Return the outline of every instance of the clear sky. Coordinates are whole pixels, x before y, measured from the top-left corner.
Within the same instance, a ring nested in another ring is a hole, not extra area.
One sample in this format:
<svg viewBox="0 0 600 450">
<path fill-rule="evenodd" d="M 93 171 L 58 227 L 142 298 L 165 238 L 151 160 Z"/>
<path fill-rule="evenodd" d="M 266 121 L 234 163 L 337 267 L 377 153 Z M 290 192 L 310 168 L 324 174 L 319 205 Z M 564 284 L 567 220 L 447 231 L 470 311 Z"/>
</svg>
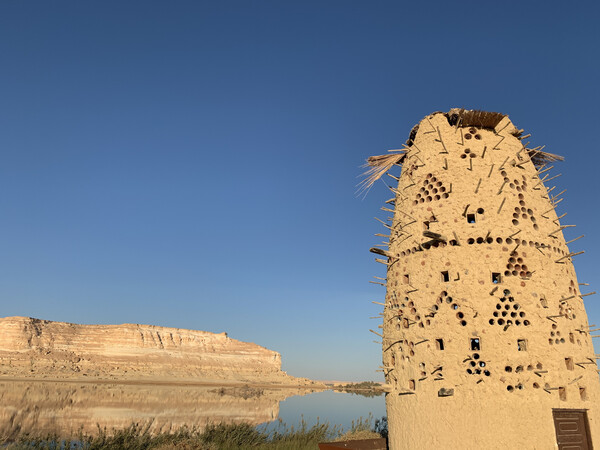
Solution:
<svg viewBox="0 0 600 450">
<path fill-rule="evenodd" d="M 379 379 L 380 349 L 369 330 L 379 323 L 368 318 L 380 312 L 385 289 L 367 282 L 384 271 L 367 249 L 380 241 L 373 234 L 384 230 L 373 218 L 386 216 L 379 208 L 390 195 L 381 182 L 363 200 L 354 194 L 365 157 L 401 147 L 413 125 L 430 112 L 461 107 L 508 113 L 515 124 L 533 135 L 530 142 L 567 158 L 552 174 L 562 173 L 557 189 L 569 188 L 558 211 L 570 213 L 561 223 L 578 225 L 566 237 L 587 236 L 570 247 L 587 252 L 574 260 L 579 279 L 600 292 L 597 267 L 600 259 L 598 113 L 600 68 L 599 3 L 590 1 L 487 2 L 409 1 L 32 1 L 4 0 L 0 6 L 0 316 L 18 315 L 79 323 L 142 323 L 220 332 L 282 352 L 284 369 L 293 375 L 324 379 Z M 591 323 L 600 324 L 600 295 L 585 298 Z"/>
</svg>

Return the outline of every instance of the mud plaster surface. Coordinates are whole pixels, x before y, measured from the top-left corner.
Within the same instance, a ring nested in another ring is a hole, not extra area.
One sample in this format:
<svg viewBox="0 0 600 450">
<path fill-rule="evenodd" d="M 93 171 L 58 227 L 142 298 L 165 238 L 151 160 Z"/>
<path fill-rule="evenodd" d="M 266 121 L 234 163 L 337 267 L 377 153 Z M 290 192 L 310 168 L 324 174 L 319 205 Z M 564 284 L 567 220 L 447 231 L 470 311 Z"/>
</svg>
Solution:
<svg viewBox="0 0 600 450">
<path fill-rule="evenodd" d="M 383 366 L 391 392 L 386 396 L 391 449 L 464 448 L 468 449 L 495 448 L 545 449 L 557 448 L 552 412 L 553 408 L 586 409 L 593 442 L 600 446 L 599 419 L 596 406 L 600 398 L 597 369 L 581 292 L 560 224 L 550 199 L 558 189 L 549 193 L 515 133 L 516 129 L 506 116 L 494 129 L 452 126 L 441 112 L 424 118 L 405 158 L 394 201 L 385 206 L 394 209 L 389 240 L 389 258 L 383 258 L 387 266 L 387 289 L 383 319 Z M 424 230 L 442 235 L 443 240 L 433 240 L 423 235 Z"/>
</svg>

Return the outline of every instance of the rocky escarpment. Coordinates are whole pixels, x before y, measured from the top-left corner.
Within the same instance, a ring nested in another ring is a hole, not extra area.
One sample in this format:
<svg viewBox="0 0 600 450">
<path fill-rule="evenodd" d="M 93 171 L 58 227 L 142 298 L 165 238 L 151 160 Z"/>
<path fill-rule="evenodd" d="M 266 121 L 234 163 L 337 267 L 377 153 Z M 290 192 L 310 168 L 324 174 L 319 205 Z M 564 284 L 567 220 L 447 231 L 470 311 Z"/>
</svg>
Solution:
<svg viewBox="0 0 600 450">
<path fill-rule="evenodd" d="M 224 333 L 216 334 L 208 332 L 134 324 L 112 325 L 82 325 L 20 317 L 0 318 L 0 376 L 46 378 L 81 378 L 177 381 L 219 381 L 226 380 L 244 382 L 255 381 L 285 384 L 308 384 L 309 380 L 292 377 L 281 371 L 281 354 L 255 344 L 238 341 L 230 338 Z"/>
</svg>

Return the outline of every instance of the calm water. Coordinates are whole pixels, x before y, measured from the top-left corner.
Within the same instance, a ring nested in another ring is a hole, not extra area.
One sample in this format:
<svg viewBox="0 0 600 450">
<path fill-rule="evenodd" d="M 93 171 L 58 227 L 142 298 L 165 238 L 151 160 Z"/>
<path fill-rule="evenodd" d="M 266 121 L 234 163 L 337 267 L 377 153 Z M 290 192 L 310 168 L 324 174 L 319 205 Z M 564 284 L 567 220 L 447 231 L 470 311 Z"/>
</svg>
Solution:
<svg viewBox="0 0 600 450">
<path fill-rule="evenodd" d="M 195 386 L 169 386 L 50 382 L 0 381 L 0 436 L 15 438 L 23 432 L 54 433 L 64 436 L 75 435 L 79 429 L 94 435 L 98 427 L 110 429 L 127 427 L 133 422 L 150 424 L 151 431 L 156 432 L 174 430 L 184 425 L 203 428 L 208 422 L 247 422 L 252 424 L 273 423 L 280 419 L 289 426 L 297 426 L 303 418 L 310 426 L 318 421 L 341 425 L 347 430 L 353 420 L 369 417 L 379 418 L 385 415 L 384 396 L 369 398 L 353 394 L 329 391 L 310 393 L 296 389 L 266 389 Z"/>
<path fill-rule="evenodd" d="M 341 425 L 346 429 L 350 427 L 352 422 L 362 417 L 366 419 L 371 414 L 375 420 L 386 415 L 385 408 L 385 399 L 383 395 L 376 397 L 368 398 L 360 395 L 330 391 L 325 391 L 301 396 L 293 396 L 280 403 L 280 410 L 279 417 L 289 425 L 299 423 L 302 417 L 311 425 L 319 418 L 321 423 L 327 421 L 331 424 Z"/>
</svg>

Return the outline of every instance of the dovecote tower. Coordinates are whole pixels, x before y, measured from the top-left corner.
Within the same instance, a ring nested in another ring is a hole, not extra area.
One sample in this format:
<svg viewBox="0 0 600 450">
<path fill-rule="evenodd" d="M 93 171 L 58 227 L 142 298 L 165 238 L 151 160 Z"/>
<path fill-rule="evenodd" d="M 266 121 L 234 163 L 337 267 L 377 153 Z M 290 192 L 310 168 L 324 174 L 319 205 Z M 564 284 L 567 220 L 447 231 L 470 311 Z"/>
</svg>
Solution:
<svg viewBox="0 0 600 450">
<path fill-rule="evenodd" d="M 580 253 L 570 249 L 562 234 L 565 228 L 554 210 L 561 194 L 546 185 L 554 177 L 548 173 L 553 162 L 563 158 L 523 144 L 525 137 L 504 114 L 454 109 L 447 113 L 432 113 L 413 128 L 404 150 L 369 158 L 368 186 L 396 165 L 403 166 L 393 196 L 382 209 L 389 212 L 391 222 L 386 222 L 386 247 L 370 249 L 387 268 L 385 305 L 383 312 L 383 367 L 389 390 L 386 399 L 391 449 L 591 449 L 591 442 L 600 447 L 600 418 L 597 413 L 600 391 L 596 361 L 583 298 L 571 259 Z"/>
</svg>

